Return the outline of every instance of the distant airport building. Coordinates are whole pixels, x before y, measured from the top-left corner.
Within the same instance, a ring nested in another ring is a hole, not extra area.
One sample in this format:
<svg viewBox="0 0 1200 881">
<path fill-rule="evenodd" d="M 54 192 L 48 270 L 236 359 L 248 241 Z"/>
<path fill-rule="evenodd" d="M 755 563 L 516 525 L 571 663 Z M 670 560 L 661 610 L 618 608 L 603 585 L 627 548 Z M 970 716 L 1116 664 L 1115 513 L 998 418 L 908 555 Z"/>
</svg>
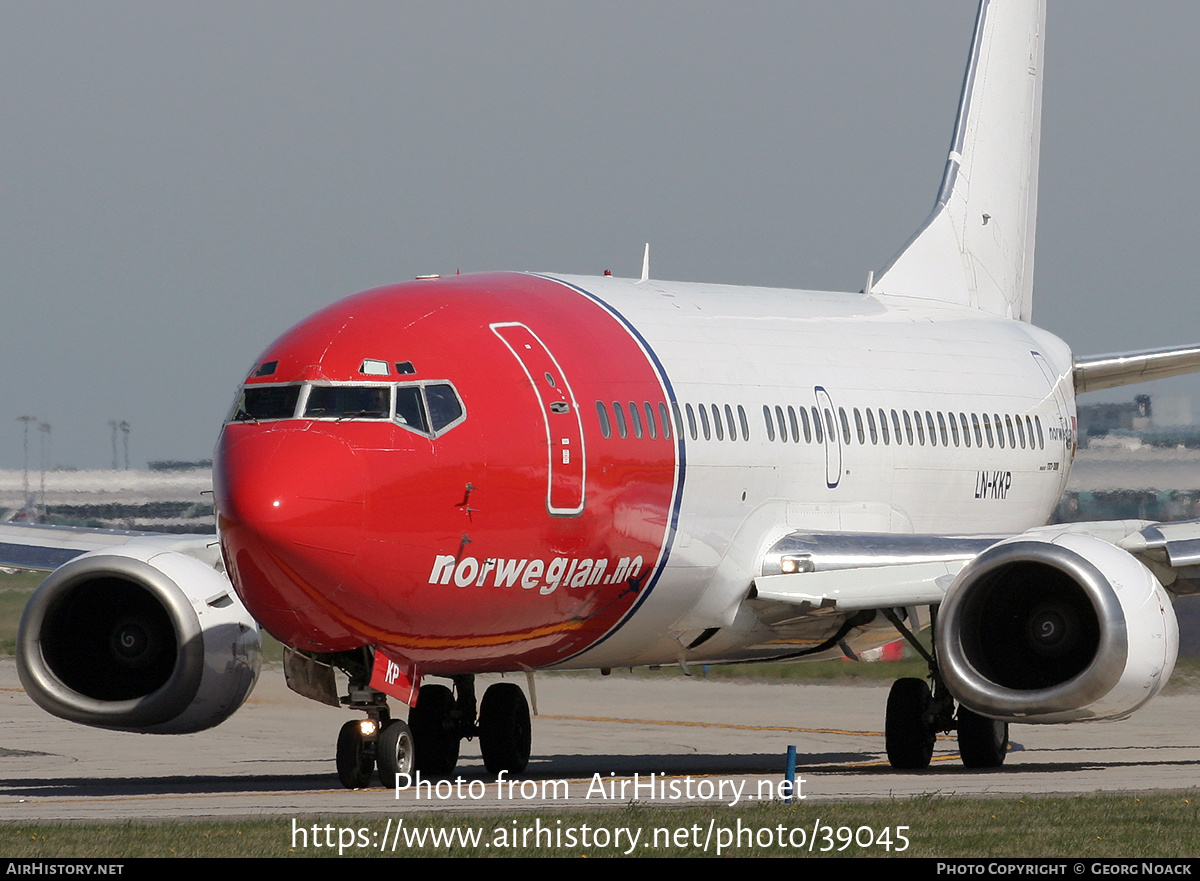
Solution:
<svg viewBox="0 0 1200 881">
<path fill-rule="evenodd" d="M 1078 430 L 1080 438 L 1089 440 L 1095 437 L 1106 436 L 1113 432 L 1145 431 L 1152 426 L 1152 407 L 1150 395 L 1141 394 L 1130 402 L 1077 405 Z"/>
<path fill-rule="evenodd" d="M 1077 405 L 1079 446 L 1090 448 L 1124 448 L 1133 449 L 1143 446 L 1200 448 L 1200 427 L 1194 424 L 1191 399 L 1183 395 L 1160 395 L 1151 400 L 1151 396 L 1142 393 L 1129 402 Z"/>
</svg>

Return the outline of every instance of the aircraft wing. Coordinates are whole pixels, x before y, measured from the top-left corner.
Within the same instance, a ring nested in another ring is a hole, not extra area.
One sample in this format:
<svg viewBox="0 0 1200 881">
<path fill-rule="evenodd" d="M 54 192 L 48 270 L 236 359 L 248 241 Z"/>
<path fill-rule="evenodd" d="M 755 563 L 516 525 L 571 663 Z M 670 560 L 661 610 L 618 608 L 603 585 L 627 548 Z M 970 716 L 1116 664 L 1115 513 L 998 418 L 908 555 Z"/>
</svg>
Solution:
<svg viewBox="0 0 1200 881">
<path fill-rule="evenodd" d="M 129 531 L 42 525 L 0 523 L 0 567 L 48 572 L 85 553 L 114 547 L 149 538 L 181 540 L 192 539 L 210 543 L 215 540 L 215 536 L 181 536 Z"/>
<path fill-rule="evenodd" d="M 989 718 L 1025 722 L 1053 722 L 1125 718 L 1158 692 L 1169 676 L 1177 653 L 1178 630 L 1172 607 L 1173 596 L 1200 593 L 1200 520 L 1166 523 L 1133 520 L 1073 523 L 1041 527 L 1008 537 L 863 534 L 791 534 L 774 543 L 763 559 L 746 602 L 762 615 L 787 621 L 781 610 L 792 608 L 797 616 L 823 611 L 855 616 L 866 626 L 873 612 L 883 613 L 895 626 L 915 630 L 922 625 L 914 607 L 936 606 L 934 655 L 948 688 L 961 703 Z"/>
<path fill-rule="evenodd" d="M 955 575 L 975 556 L 1005 536 L 951 536 L 850 533 L 793 533 L 776 542 L 766 555 L 749 597 L 752 601 L 788 603 L 815 608 L 834 607 L 846 611 L 940 604 Z"/>
<path fill-rule="evenodd" d="M 777 542 L 765 557 L 761 574 L 755 578 L 748 600 L 852 611 L 942 604 L 957 576 L 975 557 L 1006 540 L 1021 539 L 1051 543 L 1063 535 L 1085 535 L 1125 551 L 1151 571 L 1165 589 L 1176 596 L 1200 593 L 1200 520 L 1165 523 L 1133 520 L 1071 523 L 1032 529 L 1018 536 L 953 536 L 852 533 L 821 534 L 796 532 Z"/>
</svg>

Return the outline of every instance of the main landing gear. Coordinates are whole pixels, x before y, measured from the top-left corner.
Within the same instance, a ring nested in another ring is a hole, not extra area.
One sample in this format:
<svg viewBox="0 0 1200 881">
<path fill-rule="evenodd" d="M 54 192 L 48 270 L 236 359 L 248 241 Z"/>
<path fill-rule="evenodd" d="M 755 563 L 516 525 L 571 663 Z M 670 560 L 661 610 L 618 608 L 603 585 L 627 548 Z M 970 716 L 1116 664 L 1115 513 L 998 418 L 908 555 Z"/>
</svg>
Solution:
<svg viewBox="0 0 1200 881">
<path fill-rule="evenodd" d="M 416 705 L 410 709 L 407 723 L 389 717 L 386 698 L 369 687 L 351 687 L 350 697 L 342 701 L 367 713 L 367 719 L 347 722 L 340 731 L 337 744 L 338 777 L 346 788 L 366 788 L 376 767 L 383 786 L 392 787 L 398 774 L 411 775 L 419 771 L 425 778 L 451 775 L 458 761 L 461 740 L 478 736 L 485 765 L 490 773 L 520 774 L 527 767 L 531 748 L 531 726 L 528 704 L 520 687 L 512 683 L 495 683 L 486 690 L 477 710 L 473 675 L 453 676 L 453 689 L 436 683 L 421 687 Z"/>
<path fill-rule="evenodd" d="M 884 612 L 891 622 L 928 663 L 932 687 L 923 679 L 907 678 L 894 681 L 888 697 L 885 721 L 885 742 L 889 763 L 897 770 L 919 770 L 929 767 L 937 733 L 956 731 L 961 760 L 967 768 L 995 768 L 1003 765 L 1008 747 L 1008 723 L 986 718 L 961 705 L 957 707 L 942 678 L 935 656 L 920 643 L 894 611 Z"/>
</svg>

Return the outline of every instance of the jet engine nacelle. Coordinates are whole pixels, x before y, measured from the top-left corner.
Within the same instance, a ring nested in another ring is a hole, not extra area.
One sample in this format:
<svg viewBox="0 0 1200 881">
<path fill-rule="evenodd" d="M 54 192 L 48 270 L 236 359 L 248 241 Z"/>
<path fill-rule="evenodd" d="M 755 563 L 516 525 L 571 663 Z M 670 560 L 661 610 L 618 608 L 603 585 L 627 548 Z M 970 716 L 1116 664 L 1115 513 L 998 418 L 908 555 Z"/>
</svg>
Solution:
<svg viewBox="0 0 1200 881">
<path fill-rule="evenodd" d="M 62 719 L 99 727 L 148 733 L 190 733 L 218 725 L 241 706 L 255 684 L 261 665 L 260 629 L 238 599 L 228 579 L 209 564 L 151 539 L 81 555 L 54 571 L 35 591 L 23 613 L 18 634 L 17 667 L 24 689 L 39 706 Z"/>
<path fill-rule="evenodd" d="M 1012 722 L 1060 722 L 1125 718 L 1157 694 L 1172 673 L 1178 649 L 1178 627 L 1169 597 L 1153 574 L 1129 553 L 1109 543 L 1087 535 L 1067 533 L 1049 537 L 1028 533 L 993 545 L 970 562 L 952 583 L 939 612 L 935 637 L 937 655 L 947 686 L 959 702 L 985 716 Z"/>
</svg>

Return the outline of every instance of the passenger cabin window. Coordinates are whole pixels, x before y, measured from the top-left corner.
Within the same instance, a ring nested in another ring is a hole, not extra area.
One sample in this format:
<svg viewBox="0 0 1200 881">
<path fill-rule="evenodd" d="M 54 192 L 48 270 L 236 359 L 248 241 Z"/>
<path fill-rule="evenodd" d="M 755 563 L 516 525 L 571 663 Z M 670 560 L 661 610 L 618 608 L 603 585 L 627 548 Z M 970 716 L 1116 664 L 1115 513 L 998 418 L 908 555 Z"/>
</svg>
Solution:
<svg viewBox="0 0 1200 881">
<path fill-rule="evenodd" d="M 657 427 L 655 421 L 653 409 L 649 402 L 643 402 L 645 417 L 645 421 L 648 432 L 651 439 L 657 438 Z"/>
<path fill-rule="evenodd" d="M 606 407 L 602 401 L 596 401 L 596 407 L 602 435 L 606 439 L 611 437 L 611 426 L 608 417 Z"/>
<path fill-rule="evenodd" d="M 619 402 L 614 402 L 613 405 L 614 414 L 619 434 L 622 439 L 628 437 L 628 430 L 622 406 Z"/>
<path fill-rule="evenodd" d="M 629 416 L 633 431 L 635 437 L 639 439 L 643 438 L 643 429 L 638 409 L 637 402 L 629 401 Z"/>
</svg>

